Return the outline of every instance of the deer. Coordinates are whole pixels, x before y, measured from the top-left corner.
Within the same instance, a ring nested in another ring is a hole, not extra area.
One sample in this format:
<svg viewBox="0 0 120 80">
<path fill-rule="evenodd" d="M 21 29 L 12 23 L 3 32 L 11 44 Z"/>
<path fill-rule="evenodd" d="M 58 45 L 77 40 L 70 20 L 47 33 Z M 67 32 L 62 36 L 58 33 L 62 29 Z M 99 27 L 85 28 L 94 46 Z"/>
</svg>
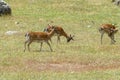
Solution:
<svg viewBox="0 0 120 80">
<path fill-rule="evenodd" d="M 71 40 L 75 40 L 73 39 L 74 35 L 72 37 L 71 34 L 69 35 L 65 32 L 63 28 L 59 26 L 55 26 L 48 24 L 47 28 L 44 29 L 44 32 L 50 32 L 51 30 L 51 29 L 55 28 L 56 30 L 56 32 L 55 32 L 57 36 L 57 42 L 60 42 L 60 37 L 63 36 L 67 39 L 67 42 L 70 42 Z M 50 41 L 52 42 L 51 38 Z"/>
<path fill-rule="evenodd" d="M 101 34 L 101 45 L 102 43 L 102 39 L 105 32 L 111 40 L 111 44 L 113 44 L 117 41 L 114 40 L 114 36 L 118 31 L 119 30 L 115 28 L 117 27 L 113 24 L 102 24 L 99 29 L 99 31 Z"/>
<path fill-rule="evenodd" d="M 52 49 L 50 44 L 49 41 L 54 34 L 55 32 L 55 28 L 53 28 L 49 33 L 43 32 L 28 32 L 25 34 L 26 40 L 24 44 L 24 53 L 26 49 L 26 43 L 29 51 L 30 51 L 30 47 L 29 47 L 31 43 L 36 41 L 41 43 L 40 47 L 41 45 L 40 50 L 41 51 L 43 43 L 43 42 L 47 43 L 52 53 L 53 49 Z"/>
</svg>

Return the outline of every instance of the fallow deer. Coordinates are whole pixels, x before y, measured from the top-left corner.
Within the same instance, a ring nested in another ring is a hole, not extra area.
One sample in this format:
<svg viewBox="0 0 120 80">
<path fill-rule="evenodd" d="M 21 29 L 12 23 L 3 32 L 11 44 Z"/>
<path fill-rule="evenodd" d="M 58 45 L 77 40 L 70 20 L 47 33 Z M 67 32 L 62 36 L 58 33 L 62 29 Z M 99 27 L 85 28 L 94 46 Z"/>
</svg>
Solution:
<svg viewBox="0 0 120 80">
<path fill-rule="evenodd" d="M 43 32 L 29 32 L 25 34 L 26 40 L 24 44 L 24 53 L 26 49 L 26 43 L 28 47 L 29 52 L 30 50 L 30 48 L 29 47 L 32 42 L 36 41 L 41 43 L 40 51 L 41 51 L 43 43 L 44 42 L 46 42 L 50 48 L 51 51 L 53 51 L 49 42 L 49 41 L 54 34 L 55 33 L 55 29 L 52 29 L 49 33 Z"/>
<path fill-rule="evenodd" d="M 63 28 L 59 26 L 55 26 L 48 24 L 48 27 L 44 29 L 44 32 L 50 32 L 51 30 L 51 29 L 55 28 L 56 30 L 56 32 L 55 32 L 57 36 L 57 42 L 60 42 L 60 36 L 64 36 L 67 40 L 67 42 L 71 42 L 69 41 L 74 40 L 73 38 L 74 36 L 75 35 L 71 36 L 71 33 L 69 37 L 68 35 L 64 30 Z"/>
<path fill-rule="evenodd" d="M 108 36 L 111 40 L 111 44 L 113 44 L 117 41 L 114 40 L 114 34 L 118 32 L 118 29 L 116 29 L 116 26 L 112 24 L 102 24 L 99 29 L 99 31 L 101 34 L 101 43 L 102 45 L 102 40 L 104 33 L 108 34 Z"/>
</svg>

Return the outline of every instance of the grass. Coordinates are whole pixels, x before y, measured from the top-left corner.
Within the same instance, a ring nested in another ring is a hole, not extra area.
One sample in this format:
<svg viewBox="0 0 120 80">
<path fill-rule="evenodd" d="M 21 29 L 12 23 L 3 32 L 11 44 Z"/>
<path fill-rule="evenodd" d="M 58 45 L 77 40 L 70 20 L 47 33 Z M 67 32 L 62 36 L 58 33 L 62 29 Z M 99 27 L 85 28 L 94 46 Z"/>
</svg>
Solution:
<svg viewBox="0 0 120 80">
<path fill-rule="evenodd" d="M 103 40 L 103 45 L 100 44 L 100 33 L 98 32 L 98 28 L 101 24 L 106 23 L 116 23 L 119 29 L 120 22 L 119 24 L 119 16 L 120 18 L 119 10 L 120 12 L 119 7 L 113 4 L 108 0 L 68 0 L 30 0 L 24 0 L 23 2 L 20 0 L 5 0 L 11 5 L 12 11 L 12 16 L 1 16 L 0 19 L 0 55 L 0 80 L 119 80 L 120 78 L 119 76 L 120 72 L 120 59 L 119 48 L 120 50 L 119 32 L 115 35 L 116 41 L 115 45 L 110 45 L 110 41 L 106 34 Z M 35 43 L 31 44 L 31 52 L 25 51 L 27 52 L 23 52 L 24 46 L 25 37 L 24 36 L 26 32 L 31 31 L 41 31 L 46 27 L 48 23 L 58 25 L 63 27 L 65 31 L 69 34 L 75 35 L 74 40 L 69 43 L 66 43 L 66 39 L 63 37 L 61 37 L 61 43 L 57 44 L 56 36 L 52 38 L 53 43 L 51 44 L 54 51 L 55 52 L 50 52 L 48 45 L 44 44 L 43 49 L 40 53 L 39 50 L 39 43 Z M 4 34 L 8 31 L 17 31 L 20 33 L 18 34 L 10 35 L 6 35 Z M 18 23 L 20 24 L 15 24 Z"/>
<path fill-rule="evenodd" d="M 74 73 L 70 73 L 66 72 L 68 73 L 64 73 L 58 72 L 60 73 L 54 72 L 55 73 L 51 72 L 47 71 L 48 72 L 36 73 L 33 72 L 27 73 L 26 72 L 17 74 L 15 73 L 6 73 L 8 74 L 4 73 L 0 75 L 3 75 L 1 76 L 1 80 L 7 80 L 5 79 L 10 80 L 14 78 L 16 80 L 16 79 L 19 80 L 47 80 L 49 79 L 54 80 L 58 79 L 56 80 L 80 80 L 78 79 L 83 80 L 102 80 L 100 79 L 105 80 L 109 79 L 111 80 L 116 79 L 114 80 L 119 80 L 119 74 L 120 74 L 119 72 L 111 71 L 106 72 L 104 71 L 96 71 L 88 72 L 80 73 L 76 73 L 72 72 Z"/>
</svg>

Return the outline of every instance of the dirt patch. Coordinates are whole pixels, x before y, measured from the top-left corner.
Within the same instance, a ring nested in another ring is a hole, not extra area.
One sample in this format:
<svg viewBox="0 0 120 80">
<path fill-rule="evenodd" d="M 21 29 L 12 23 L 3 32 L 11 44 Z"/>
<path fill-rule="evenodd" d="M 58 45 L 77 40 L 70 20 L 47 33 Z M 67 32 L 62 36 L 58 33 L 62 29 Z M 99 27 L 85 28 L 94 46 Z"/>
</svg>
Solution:
<svg viewBox="0 0 120 80">
<path fill-rule="evenodd" d="M 87 71 L 98 70 L 105 70 L 112 69 L 116 69 L 120 68 L 120 64 L 118 63 L 119 64 L 115 63 L 117 64 L 113 63 L 115 64 L 103 65 L 91 64 L 87 64 L 73 63 L 53 63 L 55 62 L 51 63 L 42 63 L 31 61 L 29 61 L 26 63 L 27 69 L 34 71 L 50 71 L 48 70 L 53 71 L 60 71 L 75 72 Z"/>
<path fill-rule="evenodd" d="M 116 69 L 120 69 L 120 64 L 119 62 L 115 62 L 111 64 L 106 64 L 108 65 L 102 64 L 101 65 L 94 63 L 87 64 L 81 63 L 70 63 L 66 62 L 62 63 L 51 62 L 47 63 L 48 62 L 44 63 L 46 62 L 41 62 L 34 60 L 27 60 L 21 65 L 14 65 L 4 66 L 0 66 L 0 71 L 5 71 L 9 72 L 7 71 L 14 72 L 20 71 L 35 72 L 48 71 L 63 72 L 82 72 L 87 71 L 100 70 L 98 71 L 102 70 L 100 71 L 107 70 Z"/>
</svg>

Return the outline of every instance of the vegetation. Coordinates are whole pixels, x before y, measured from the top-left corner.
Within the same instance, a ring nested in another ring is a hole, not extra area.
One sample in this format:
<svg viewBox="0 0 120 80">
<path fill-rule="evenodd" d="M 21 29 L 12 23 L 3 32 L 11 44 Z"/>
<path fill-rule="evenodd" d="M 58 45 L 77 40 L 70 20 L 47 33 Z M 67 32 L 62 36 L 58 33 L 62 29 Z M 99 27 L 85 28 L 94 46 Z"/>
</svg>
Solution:
<svg viewBox="0 0 120 80">
<path fill-rule="evenodd" d="M 115 45 L 110 45 L 110 40 L 106 35 L 103 39 L 103 45 L 100 44 L 100 33 L 98 32 L 98 28 L 101 24 L 106 23 L 112 23 L 116 24 L 119 29 L 119 23 L 120 11 L 119 6 L 114 5 L 110 0 L 23 0 L 25 1 L 17 0 L 6 0 L 7 4 L 8 2 L 12 9 L 12 16 L 1 16 L 0 19 L 0 75 L 0 80 L 119 80 L 120 68 L 120 51 L 119 53 L 120 45 L 119 47 L 120 42 L 119 37 L 120 33 L 119 32 L 115 35 L 116 41 Z M 75 35 L 74 40 L 67 44 L 65 37 L 61 37 L 61 43 L 57 43 L 56 37 L 51 38 L 53 42 L 51 45 L 54 51 L 52 52 L 50 51 L 48 46 L 44 42 L 43 48 L 41 52 L 39 51 L 40 43 L 35 43 L 31 44 L 31 52 L 27 51 L 23 52 L 24 49 L 25 33 L 29 31 L 42 31 L 46 27 L 49 22 L 54 25 L 58 25 L 63 27 L 68 34 Z M 8 35 L 4 34 L 8 31 L 18 31 L 18 34 Z"/>
</svg>

